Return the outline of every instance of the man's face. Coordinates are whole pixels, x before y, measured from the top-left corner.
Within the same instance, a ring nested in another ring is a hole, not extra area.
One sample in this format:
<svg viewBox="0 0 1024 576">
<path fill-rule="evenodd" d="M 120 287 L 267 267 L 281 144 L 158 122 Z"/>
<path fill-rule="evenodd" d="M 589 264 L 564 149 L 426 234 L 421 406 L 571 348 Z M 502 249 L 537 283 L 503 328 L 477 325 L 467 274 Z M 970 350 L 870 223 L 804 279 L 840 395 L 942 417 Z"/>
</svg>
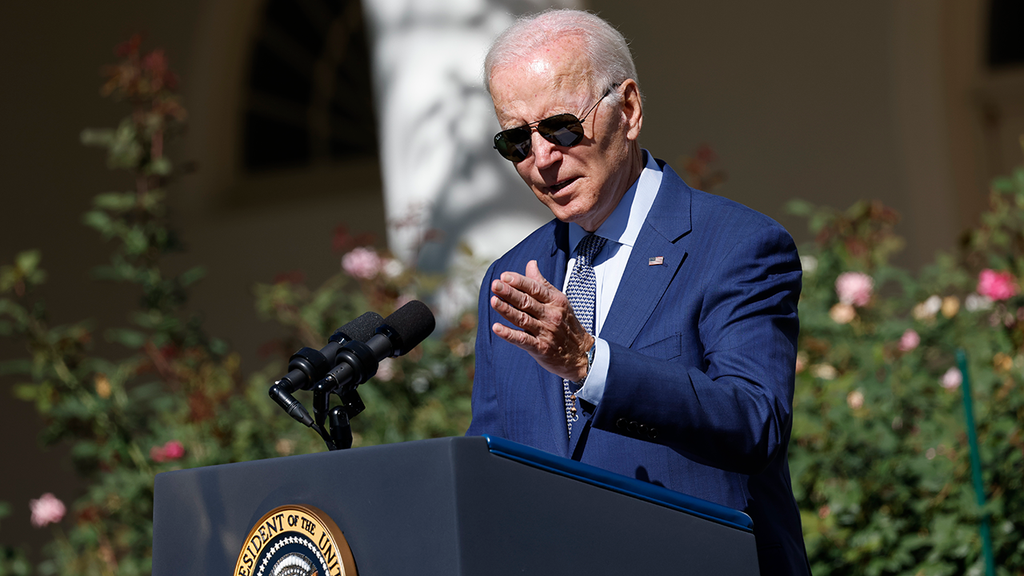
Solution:
<svg viewBox="0 0 1024 576">
<path fill-rule="evenodd" d="M 609 97 L 600 103 L 584 121 L 584 139 L 574 147 L 563 147 L 548 142 L 534 130 L 531 135 L 531 154 L 515 166 L 520 176 L 541 202 L 545 204 L 559 220 L 576 223 L 592 233 L 612 212 L 638 173 L 633 170 L 638 150 L 633 145 L 639 133 L 639 122 L 630 122 L 629 115 Z M 589 83 L 591 72 L 578 52 L 578 43 L 572 41 L 543 47 L 530 56 L 512 65 L 494 69 L 489 83 L 498 121 L 503 130 L 517 127 L 562 113 L 571 113 L 581 118 L 596 101 L 594 93 L 601 94 L 608 86 L 600 86 L 593 90 Z"/>
</svg>

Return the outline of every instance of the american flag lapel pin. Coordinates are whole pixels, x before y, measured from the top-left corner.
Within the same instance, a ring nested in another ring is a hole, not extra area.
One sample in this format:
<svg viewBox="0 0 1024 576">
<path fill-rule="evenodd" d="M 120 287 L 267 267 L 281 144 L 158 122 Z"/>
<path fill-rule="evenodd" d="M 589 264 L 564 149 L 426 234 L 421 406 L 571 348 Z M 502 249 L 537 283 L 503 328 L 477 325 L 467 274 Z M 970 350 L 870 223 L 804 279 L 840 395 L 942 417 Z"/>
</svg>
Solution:
<svg viewBox="0 0 1024 576">
<path fill-rule="evenodd" d="M 658 256 L 654 257 L 650 257 L 648 261 L 649 266 L 662 265 L 664 262 L 664 258 L 661 256 Z"/>
</svg>

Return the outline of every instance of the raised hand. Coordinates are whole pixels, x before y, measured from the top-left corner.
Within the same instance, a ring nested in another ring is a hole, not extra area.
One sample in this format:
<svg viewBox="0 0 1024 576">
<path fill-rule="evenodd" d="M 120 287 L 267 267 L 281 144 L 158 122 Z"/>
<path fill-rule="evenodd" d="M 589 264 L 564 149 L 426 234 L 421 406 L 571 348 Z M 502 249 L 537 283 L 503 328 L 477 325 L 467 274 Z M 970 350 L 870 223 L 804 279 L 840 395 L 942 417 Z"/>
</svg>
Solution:
<svg viewBox="0 0 1024 576">
<path fill-rule="evenodd" d="M 491 307 L 520 330 L 516 330 L 497 322 L 491 327 L 494 334 L 526 351 L 545 369 L 563 378 L 573 381 L 580 381 L 586 376 L 588 367 L 587 353 L 594 344 L 594 339 L 582 326 L 575 316 L 566 295 L 554 287 L 540 274 L 536 261 L 532 259 L 527 265 L 524 275 L 509 271 L 503 272 L 500 277 L 492 282 L 491 289 L 493 295 L 490 300 Z"/>
</svg>

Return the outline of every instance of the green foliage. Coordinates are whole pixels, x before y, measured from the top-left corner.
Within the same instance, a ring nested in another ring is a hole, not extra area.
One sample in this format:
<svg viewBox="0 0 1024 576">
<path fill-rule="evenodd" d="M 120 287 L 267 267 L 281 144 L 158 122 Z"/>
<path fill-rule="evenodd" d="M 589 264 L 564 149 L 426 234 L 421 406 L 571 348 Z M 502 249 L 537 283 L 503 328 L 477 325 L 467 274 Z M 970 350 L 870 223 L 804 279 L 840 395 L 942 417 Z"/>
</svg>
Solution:
<svg viewBox="0 0 1024 576">
<path fill-rule="evenodd" d="M 15 396 L 33 404 L 45 423 L 44 442 L 68 444 L 74 467 L 88 489 L 69 506 L 37 574 L 140 575 L 151 572 L 153 481 L 157 472 L 325 450 L 319 436 L 290 419 L 266 394 L 274 379 L 287 371 L 285 357 L 302 345 L 320 348 L 335 328 L 369 309 L 388 315 L 396 300 L 434 289 L 438 280 L 415 272 L 340 232 L 338 247 L 377 259 L 378 269 L 361 268 L 359 277 L 341 273 L 312 289 L 293 278 L 255 287 L 260 312 L 287 327 L 289 336 L 275 348 L 282 353 L 267 367 L 243 379 L 238 355 L 203 331 L 200 320 L 184 311 L 189 287 L 203 277 L 199 268 L 168 276 L 161 267 L 162 258 L 182 247 L 166 216 L 166 189 L 175 176 L 163 150 L 168 139 L 179 132 L 186 114 L 173 91 L 176 80 L 159 50 L 143 54 L 137 37 L 117 49 L 122 61 L 108 68 L 104 93 L 131 105 L 131 114 L 114 130 L 85 130 L 82 143 L 106 149 L 109 167 L 127 171 L 134 190 L 99 194 L 82 220 L 113 246 L 109 264 L 96 268 L 96 280 L 131 284 L 139 291 L 138 307 L 130 315 L 132 325 L 99 330 L 87 321 L 58 327 L 48 323 L 45 304 L 34 293 L 45 280 L 39 251 L 23 252 L 12 265 L 0 267 L 0 336 L 22 341 L 27 356 L 0 364 L 0 373 L 23 377 Z M 353 422 L 356 445 L 461 434 L 468 427 L 474 321 L 471 315 L 455 319 L 446 333 L 427 341 L 406 357 L 384 362 L 376 380 L 359 387 L 368 409 Z M 32 571 L 23 553 L 0 545 L 0 574 L 27 575 Z M 99 336 L 120 346 L 112 358 L 95 354 L 94 343 Z"/>
<path fill-rule="evenodd" d="M 1023 297 L 1014 295 L 994 301 L 977 293 L 992 291 L 978 281 L 984 268 L 1011 272 L 1006 292 L 1017 291 L 1024 240 L 1024 170 L 1012 178 L 998 181 L 993 188 L 992 207 L 981 228 L 968 234 L 958 255 L 944 255 L 916 277 L 889 264 L 888 258 L 902 243 L 892 232 L 896 215 L 877 204 L 859 203 L 844 214 L 795 203 L 793 211 L 807 217 L 818 238 L 802 251 L 805 268 L 791 462 L 794 488 L 801 510 L 807 547 L 815 574 L 983 574 L 979 528 L 983 514 L 990 514 L 996 564 L 1004 575 L 1024 571 L 1024 437 L 1020 423 L 1024 421 Z M 963 398 L 955 357 L 957 347 L 967 352 L 988 504 L 980 510 L 973 491 Z M 869 300 L 854 304 L 841 298 L 840 274 L 859 271 L 873 279 Z"/>
</svg>

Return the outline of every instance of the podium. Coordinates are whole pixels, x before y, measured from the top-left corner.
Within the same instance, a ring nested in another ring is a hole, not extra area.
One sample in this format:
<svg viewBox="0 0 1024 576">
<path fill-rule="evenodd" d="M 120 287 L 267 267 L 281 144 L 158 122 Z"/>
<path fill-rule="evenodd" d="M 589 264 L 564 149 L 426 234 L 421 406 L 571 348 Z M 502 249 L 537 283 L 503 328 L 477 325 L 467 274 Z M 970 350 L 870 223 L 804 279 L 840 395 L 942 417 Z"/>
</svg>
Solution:
<svg viewBox="0 0 1024 576">
<path fill-rule="evenodd" d="M 158 474 L 155 486 L 153 576 L 235 574 L 243 548 L 259 543 L 250 533 L 268 513 L 284 505 L 308 505 L 330 517 L 344 536 L 360 576 L 420 575 L 469 576 L 525 574 L 701 574 L 757 576 L 758 570 L 752 523 L 746 514 L 497 438 L 485 437 L 445 438 L 215 466 Z M 242 569 L 242 574 L 272 574 L 265 566 L 262 571 Z"/>
</svg>

